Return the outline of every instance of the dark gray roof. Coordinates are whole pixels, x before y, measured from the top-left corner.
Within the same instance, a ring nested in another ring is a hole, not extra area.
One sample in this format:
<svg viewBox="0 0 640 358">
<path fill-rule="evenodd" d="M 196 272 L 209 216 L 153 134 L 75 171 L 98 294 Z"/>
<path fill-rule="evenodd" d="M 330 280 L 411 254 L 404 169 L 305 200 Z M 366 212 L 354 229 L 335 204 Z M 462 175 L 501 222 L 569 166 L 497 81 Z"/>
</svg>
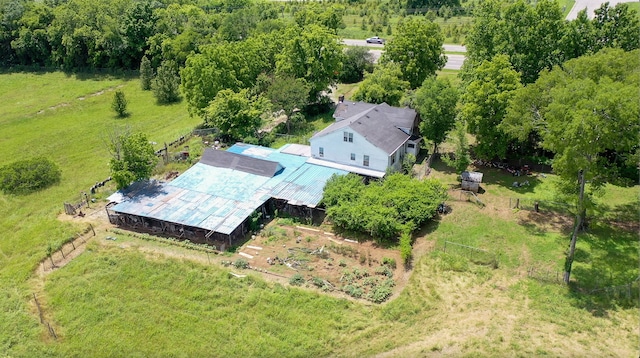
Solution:
<svg viewBox="0 0 640 358">
<path fill-rule="evenodd" d="M 337 107 L 336 112 L 339 110 L 346 114 L 352 115 L 333 124 L 313 136 L 317 138 L 345 128 L 350 128 L 364 137 L 372 144 L 389 154 L 393 153 L 396 149 L 410 138 L 417 114 L 414 109 L 392 107 L 385 103 L 376 105 L 360 102 L 344 102 Z M 349 106 L 345 108 L 339 107 L 346 104 Z M 357 108 L 361 111 L 356 112 Z"/>
<path fill-rule="evenodd" d="M 268 177 L 272 177 L 284 169 L 278 162 L 270 161 L 251 157 L 226 151 L 206 148 L 200 160 L 200 163 L 216 167 L 237 170 L 257 175 Z"/>
<path fill-rule="evenodd" d="M 376 104 L 372 104 L 363 102 L 351 102 L 345 101 L 337 105 L 333 115 L 334 119 L 335 117 L 338 121 L 341 120 L 346 119 L 367 110 L 377 106 Z"/>
</svg>

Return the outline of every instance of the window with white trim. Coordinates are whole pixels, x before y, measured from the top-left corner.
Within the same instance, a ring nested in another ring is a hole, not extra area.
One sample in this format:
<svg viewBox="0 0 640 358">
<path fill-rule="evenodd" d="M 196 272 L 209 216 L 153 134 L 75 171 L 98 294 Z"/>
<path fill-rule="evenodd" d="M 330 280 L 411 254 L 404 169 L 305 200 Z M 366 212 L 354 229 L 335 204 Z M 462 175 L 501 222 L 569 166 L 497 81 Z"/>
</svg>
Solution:
<svg viewBox="0 0 640 358">
<path fill-rule="evenodd" d="M 324 157 L 324 149 L 323 147 L 319 147 L 319 155 L 320 157 Z"/>
<path fill-rule="evenodd" d="M 350 155 L 350 159 L 353 161 L 357 160 L 356 159 L 356 157 L 355 153 L 351 153 Z"/>
<path fill-rule="evenodd" d="M 363 166 L 367 166 L 368 168 L 369 164 L 369 157 L 368 155 L 364 155 L 363 158 Z"/>
<path fill-rule="evenodd" d="M 343 138 L 344 142 L 348 142 L 353 143 L 353 133 L 348 132 L 344 131 L 346 132 L 343 132 Z"/>
</svg>

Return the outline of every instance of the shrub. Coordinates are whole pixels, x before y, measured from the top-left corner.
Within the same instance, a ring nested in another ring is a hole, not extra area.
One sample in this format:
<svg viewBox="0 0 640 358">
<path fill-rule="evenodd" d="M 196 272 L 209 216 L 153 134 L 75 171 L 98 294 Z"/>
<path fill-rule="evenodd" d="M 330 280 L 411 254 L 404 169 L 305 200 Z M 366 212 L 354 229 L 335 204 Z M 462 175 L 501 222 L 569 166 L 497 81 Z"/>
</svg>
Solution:
<svg viewBox="0 0 640 358">
<path fill-rule="evenodd" d="M 239 269 L 245 269 L 249 268 L 249 263 L 245 260 L 241 258 L 238 258 L 233 264 L 233 266 Z"/>
<path fill-rule="evenodd" d="M 386 266 L 380 266 L 375 269 L 375 273 L 378 275 L 382 275 L 384 276 L 391 277 L 393 276 L 393 272 Z"/>
<path fill-rule="evenodd" d="M 141 86 L 142 90 L 150 90 L 151 88 L 153 76 L 153 70 L 151 66 L 149 59 L 145 56 L 143 56 L 140 66 L 140 78 Z"/>
<path fill-rule="evenodd" d="M 312 279 L 312 283 L 316 286 L 320 288 L 324 286 L 325 285 L 324 280 L 318 277 L 313 277 Z"/>
<path fill-rule="evenodd" d="M 343 291 L 350 296 L 356 298 L 358 298 L 362 297 L 363 293 L 363 289 L 355 285 L 347 285 L 343 287 Z"/>
<path fill-rule="evenodd" d="M 116 113 L 116 114 L 119 118 L 123 118 L 127 116 L 127 106 L 128 102 L 123 91 L 117 90 L 114 94 L 112 102 L 112 108 Z"/>
<path fill-rule="evenodd" d="M 61 172 L 58 166 L 50 160 L 44 157 L 38 157 L 30 159 L 17 161 L 7 165 L 0 167 L 0 189 L 7 194 L 28 194 L 48 187 L 59 182 L 61 177 Z"/>
<path fill-rule="evenodd" d="M 404 232 L 403 232 L 400 237 L 400 251 L 402 260 L 405 265 L 408 264 L 411 259 L 412 255 L 411 237 L 410 233 Z"/>
<path fill-rule="evenodd" d="M 306 282 L 304 278 L 301 274 L 297 273 L 291 277 L 289 281 L 290 285 L 295 286 L 301 286 Z"/>
<path fill-rule="evenodd" d="M 373 287 L 367 296 L 367 299 L 375 303 L 381 303 L 388 299 L 391 296 L 392 292 L 391 288 L 385 285 L 381 285 L 379 286 Z"/>
<path fill-rule="evenodd" d="M 396 260 L 392 258 L 390 258 L 384 257 L 382 260 L 382 264 L 387 266 L 391 268 L 391 269 L 395 269 L 397 267 L 396 264 Z"/>
</svg>

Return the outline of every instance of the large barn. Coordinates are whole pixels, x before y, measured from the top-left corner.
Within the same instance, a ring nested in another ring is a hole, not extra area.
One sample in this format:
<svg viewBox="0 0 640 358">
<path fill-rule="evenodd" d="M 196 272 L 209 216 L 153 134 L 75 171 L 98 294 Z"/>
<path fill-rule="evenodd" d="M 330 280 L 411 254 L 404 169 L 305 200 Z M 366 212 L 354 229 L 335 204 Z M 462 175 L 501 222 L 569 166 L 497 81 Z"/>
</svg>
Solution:
<svg viewBox="0 0 640 358">
<path fill-rule="evenodd" d="M 118 192 L 111 197 L 114 202 L 108 208 L 109 219 L 114 224 L 149 232 L 176 236 L 203 243 L 232 245 L 247 234 L 252 215 L 270 215 L 276 210 L 310 218 L 317 214 L 316 208 L 322 198 L 325 183 L 334 174 L 341 175 L 348 174 L 344 170 L 308 163 L 310 150 L 308 146 L 290 144 L 276 150 L 269 148 L 239 143 L 224 151 L 207 148 L 199 162 L 171 182 L 150 181 L 135 183 L 125 191 Z"/>
</svg>

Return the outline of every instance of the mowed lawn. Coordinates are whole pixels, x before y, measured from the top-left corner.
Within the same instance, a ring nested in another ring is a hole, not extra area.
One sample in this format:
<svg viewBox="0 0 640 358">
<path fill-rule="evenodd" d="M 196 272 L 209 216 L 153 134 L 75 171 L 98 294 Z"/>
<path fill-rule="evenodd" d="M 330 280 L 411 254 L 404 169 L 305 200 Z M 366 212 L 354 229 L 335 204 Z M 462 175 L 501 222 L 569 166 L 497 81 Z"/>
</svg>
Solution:
<svg viewBox="0 0 640 358">
<path fill-rule="evenodd" d="M 200 120 L 188 117 L 184 103 L 171 106 L 156 106 L 150 93 L 140 91 L 138 81 L 113 78 L 81 79 L 60 73 L 34 74 L 0 74 L 4 86 L 0 106 L 0 164 L 35 155 L 47 155 L 61 166 L 64 178 L 58 186 L 22 198 L 0 195 L 0 356 L 43 357 L 182 356 L 186 357 L 313 356 L 423 356 L 635 356 L 637 352 L 637 304 L 581 294 L 560 285 L 542 282 L 526 277 L 529 266 L 561 271 L 568 234 L 524 212 L 508 209 L 509 196 L 548 199 L 551 177 L 519 192 L 510 188 L 510 178 L 496 171 L 486 172 L 485 208 L 466 201 L 450 200 L 454 211 L 424 228 L 416 239 L 416 259 L 405 289 L 386 304 L 377 305 L 267 281 L 249 271 L 243 280 L 231 276 L 225 268 L 207 262 L 207 256 L 192 261 L 193 251 L 175 247 L 170 257 L 153 248 L 163 245 L 118 234 L 118 241 L 106 243 L 107 232 L 99 232 L 82 255 L 44 279 L 33 277 L 38 262 L 45 257 L 47 243 L 62 241 L 83 228 L 56 220 L 64 201 L 75 200 L 94 183 L 108 176 L 108 154 L 103 138 L 115 127 L 126 125 L 146 133 L 152 141 L 162 143 L 188 131 Z M 622 284 L 638 276 L 638 244 L 633 233 L 601 220 L 579 242 L 575 278 L 581 282 Z M 638 196 L 637 188 L 608 187 L 603 197 L 602 212 L 621 212 L 631 221 Z M 446 240 L 476 247 L 498 254 L 498 267 L 471 264 L 467 258 L 441 251 Z M 114 88 L 124 89 L 132 116 L 118 121 L 109 107 Z M 59 339 L 52 339 L 40 322 L 31 296 L 36 290 Z M 433 175 L 448 183 L 456 180 L 447 167 L 436 167 Z"/>
</svg>

